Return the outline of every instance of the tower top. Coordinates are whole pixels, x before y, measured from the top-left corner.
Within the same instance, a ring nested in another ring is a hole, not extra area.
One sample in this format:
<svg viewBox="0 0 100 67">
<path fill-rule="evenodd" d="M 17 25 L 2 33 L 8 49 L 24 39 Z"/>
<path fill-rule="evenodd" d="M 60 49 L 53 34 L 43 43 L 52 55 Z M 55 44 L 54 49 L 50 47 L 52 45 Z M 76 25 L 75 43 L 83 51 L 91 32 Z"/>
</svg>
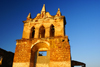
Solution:
<svg viewBox="0 0 100 67">
<path fill-rule="evenodd" d="M 58 8 L 58 11 L 60 11 L 60 8 Z"/>
<path fill-rule="evenodd" d="M 44 11 L 45 11 L 45 5 L 44 3 L 41 11 L 41 12 Z"/>
<path fill-rule="evenodd" d="M 48 12 L 46 12 L 45 4 L 44 3 L 41 11 L 41 12 L 37 14 L 35 18 L 31 18 L 31 13 L 28 14 L 27 19 L 26 21 L 22 21 L 25 23 L 34 22 L 37 20 L 39 21 L 44 19 L 45 22 L 47 19 L 55 21 L 55 19 L 60 19 L 65 17 L 61 15 L 60 8 L 58 8 L 56 15 L 50 15 L 50 13 Z"/>
<path fill-rule="evenodd" d="M 27 18 L 31 18 L 31 13 L 29 13 L 27 17 Z"/>
<path fill-rule="evenodd" d="M 56 15 L 58 16 L 61 16 L 60 8 L 59 7 Z"/>
</svg>

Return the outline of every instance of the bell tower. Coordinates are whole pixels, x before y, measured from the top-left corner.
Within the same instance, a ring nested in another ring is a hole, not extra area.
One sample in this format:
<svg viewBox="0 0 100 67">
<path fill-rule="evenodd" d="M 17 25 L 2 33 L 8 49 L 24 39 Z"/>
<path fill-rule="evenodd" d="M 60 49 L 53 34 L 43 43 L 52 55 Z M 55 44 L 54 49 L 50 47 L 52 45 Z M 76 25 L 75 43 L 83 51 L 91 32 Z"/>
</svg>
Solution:
<svg viewBox="0 0 100 67">
<path fill-rule="evenodd" d="M 65 27 L 64 27 L 66 23 L 65 18 L 65 17 L 61 15 L 60 9 L 58 7 L 58 10 L 56 14 L 57 15 L 51 16 L 49 12 L 46 12 L 45 8 L 45 4 L 44 4 L 42 9 L 40 13 L 39 12 L 35 18 L 31 18 L 31 13 L 29 13 L 28 17 L 27 15 L 27 20 L 23 21 L 24 25 L 23 33 L 22 37 L 23 38 L 15 41 L 17 41 L 16 46 L 14 58 L 13 65 L 13 67 L 71 67 L 71 63 L 70 46 L 68 40 L 68 36 L 65 36 Z"/>
</svg>

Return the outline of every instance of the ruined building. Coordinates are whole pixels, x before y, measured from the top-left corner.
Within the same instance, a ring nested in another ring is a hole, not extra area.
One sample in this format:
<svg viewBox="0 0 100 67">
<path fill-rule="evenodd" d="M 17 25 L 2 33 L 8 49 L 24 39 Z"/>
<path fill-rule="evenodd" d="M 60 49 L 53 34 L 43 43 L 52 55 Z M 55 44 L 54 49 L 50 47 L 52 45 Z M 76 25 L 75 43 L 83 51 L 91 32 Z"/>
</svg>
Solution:
<svg viewBox="0 0 100 67">
<path fill-rule="evenodd" d="M 24 25 L 23 33 L 22 37 L 23 38 L 15 41 L 17 41 L 16 46 L 14 58 L 13 63 L 13 67 L 71 67 L 71 60 L 70 47 L 69 43 L 68 36 L 65 36 L 65 26 L 66 22 L 65 20 L 65 16 L 62 16 L 59 7 L 57 12 L 56 15 L 52 16 L 49 12 L 46 12 L 45 7 L 45 5 L 43 5 L 43 7 L 40 14 L 39 12 L 36 17 L 32 19 L 31 16 L 30 12 L 28 16 L 27 15 L 27 20 L 23 21 Z"/>
<path fill-rule="evenodd" d="M 5 50 L 0 48 L 0 67 L 12 67 L 13 61 L 14 53 L 10 52 L 11 51 L 7 51 Z"/>
</svg>

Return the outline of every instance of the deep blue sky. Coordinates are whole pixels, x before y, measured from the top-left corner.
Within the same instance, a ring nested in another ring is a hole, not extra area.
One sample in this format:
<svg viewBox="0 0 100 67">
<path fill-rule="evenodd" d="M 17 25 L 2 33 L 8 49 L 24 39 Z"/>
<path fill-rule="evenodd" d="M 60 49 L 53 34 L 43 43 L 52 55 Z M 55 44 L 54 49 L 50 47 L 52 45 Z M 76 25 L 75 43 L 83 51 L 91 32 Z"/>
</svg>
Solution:
<svg viewBox="0 0 100 67">
<path fill-rule="evenodd" d="M 50 12 L 51 15 L 55 15 L 59 7 L 61 12 L 66 18 L 66 21 L 67 23 L 65 27 L 66 35 L 68 35 L 70 41 L 71 49 L 71 55 L 73 60 L 81 61 L 82 62 L 86 63 L 87 67 L 100 67 L 100 0 L 33 0 L 35 1 L 31 0 L 0 0 L 0 48 L 2 48 L 8 51 L 16 52 L 15 51 L 16 43 L 16 39 L 21 39 L 22 37 L 23 27 L 23 23 L 22 21 L 26 20 L 27 15 L 31 12 L 31 15 L 33 19 L 41 10 L 44 3 L 46 7 L 46 11 Z"/>
</svg>

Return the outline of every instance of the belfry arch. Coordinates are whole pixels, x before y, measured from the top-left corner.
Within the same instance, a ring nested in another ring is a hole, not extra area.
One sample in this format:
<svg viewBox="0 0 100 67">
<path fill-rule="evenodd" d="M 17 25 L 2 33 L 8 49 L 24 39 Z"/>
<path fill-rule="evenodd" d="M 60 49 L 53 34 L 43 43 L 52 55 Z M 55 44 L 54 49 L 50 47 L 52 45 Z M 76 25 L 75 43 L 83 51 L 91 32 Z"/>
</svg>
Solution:
<svg viewBox="0 0 100 67">
<path fill-rule="evenodd" d="M 39 38 L 45 38 L 45 27 L 42 25 L 39 29 Z"/>
<path fill-rule="evenodd" d="M 34 38 L 35 34 L 35 28 L 34 25 L 31 29 L 30 34 L 30 38 Z"/>
<path fill-rule="evenodd" d="M 45 67 L 45 66 L 49 66 L 50 58 L 50 50 L 49 52 L 50 48 L 50 47 L 47 43 L 43 42 L 39 42 L 37 43 L 33 45 L 32 44 L 31 50 L 30 63 L 30 67 L 37 67 L 41 66 Z M 41 51 L 46 51 L 46 53 L 47 51 L 46 56 L 40 56 L 39 53 Z M 48 60 L 48 61 L 47 62 L 47 60 Z M 46 65 L 44 65 L 44 64 L 45 64 Z"/>
<path fill-rule="evenodd" d="M 50 37 L 54 37 L 55 31 L 55 29 L 53 23 L 50 27 Z"/>
</svg>

